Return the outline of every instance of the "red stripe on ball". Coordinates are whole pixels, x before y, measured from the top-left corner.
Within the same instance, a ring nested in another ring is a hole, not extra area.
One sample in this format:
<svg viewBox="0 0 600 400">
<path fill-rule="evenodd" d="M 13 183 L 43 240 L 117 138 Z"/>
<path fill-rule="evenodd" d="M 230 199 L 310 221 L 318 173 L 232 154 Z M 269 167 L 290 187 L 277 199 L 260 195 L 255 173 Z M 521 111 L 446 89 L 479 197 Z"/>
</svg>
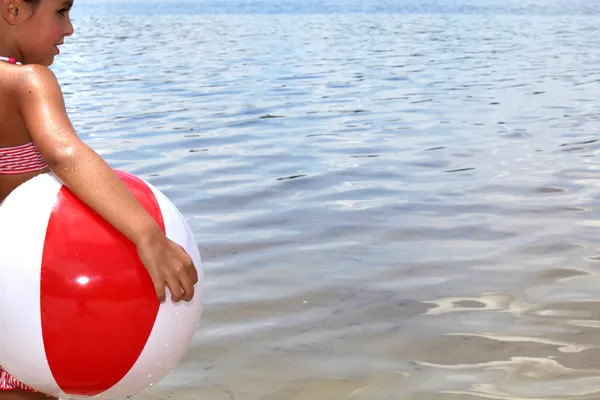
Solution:
<svg viewBox="0 0 600 400">
<path fill-rule="evenodd" d="M 152 282 L 138 256 L 135 246 L 126 238 L 72 194 L 70 190 L 63 186 L 49 220 L 42 260 L 41 283 L 41 311 L 42 333 L 45 350 L 50 369 L 59 387 L 68 395 L 94 396 L 108 390 L 122 379 L 130 370 L 137 360 L 145 346 L 154 324 L 160 304 L 156 298 Z M 117 172 L 121 179 L 158 223 L 164 232 L 165 228 L 160 208 L 151 190 L 144 181 L 130 174 Z"/>
</svg>

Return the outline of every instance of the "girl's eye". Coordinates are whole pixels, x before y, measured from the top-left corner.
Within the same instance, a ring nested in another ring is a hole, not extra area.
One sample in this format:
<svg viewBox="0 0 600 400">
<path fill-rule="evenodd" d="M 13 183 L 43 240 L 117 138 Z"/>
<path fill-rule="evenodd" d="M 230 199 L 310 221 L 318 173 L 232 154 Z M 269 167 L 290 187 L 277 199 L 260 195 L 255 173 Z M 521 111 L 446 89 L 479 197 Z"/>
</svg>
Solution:
<svg viewBox="0 0 600 400">
<path fill-rule="evenodd" d="M 64 8 L 58 11 L 59 14 L 64 16 L 69 10 L 66 8 Z"/>
</svg>

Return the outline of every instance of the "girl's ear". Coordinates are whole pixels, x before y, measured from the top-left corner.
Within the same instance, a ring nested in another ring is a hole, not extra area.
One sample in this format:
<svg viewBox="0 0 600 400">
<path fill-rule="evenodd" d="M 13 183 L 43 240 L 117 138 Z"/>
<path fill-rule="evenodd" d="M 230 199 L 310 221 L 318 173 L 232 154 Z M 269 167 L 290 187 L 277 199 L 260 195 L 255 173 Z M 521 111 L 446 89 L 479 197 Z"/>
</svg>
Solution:
<svg viewBox="0 0 600 400">
<path fill-rule="evenodd" d="M 27 5 L 21 0 L 0 0 L 2 4 L 2 16 L 6 22 L 12 25 L 16 25 L 22 21 L 25 13 Z"/>
</svg>

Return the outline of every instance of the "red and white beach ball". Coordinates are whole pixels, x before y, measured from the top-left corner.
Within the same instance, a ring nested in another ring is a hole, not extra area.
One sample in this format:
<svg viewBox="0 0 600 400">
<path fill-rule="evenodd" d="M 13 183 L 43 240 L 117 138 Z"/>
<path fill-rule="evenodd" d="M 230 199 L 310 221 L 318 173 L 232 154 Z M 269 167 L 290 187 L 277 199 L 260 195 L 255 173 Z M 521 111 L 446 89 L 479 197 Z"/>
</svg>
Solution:
<svg viewBox="0 0 600 400">
<path fill-rule="evenodd" d="M 187 350 L 200 319 L 203 303 L 203 285 L 199 251 L 190 228 L 174 205 L 160 192 L 147 182 L 131 174 L 117 171 L 118 175 L 164 230 L 169 238 L 183 247 L 192 258 L 198 270 L 199 279 L 193 301 L 174 303 L 169 298 L 162 304 L 157 300 L 150 277 L 139 259 L 135 246 L 78 199 L 51 173 L 39 175 L 15 189 L 0 206 L 0 365 L 15 378 L 41 392 L 59 397 L 79 398 L 120 399 L 143 391 L 165 377 L 181 359 Z"/>
</svg>

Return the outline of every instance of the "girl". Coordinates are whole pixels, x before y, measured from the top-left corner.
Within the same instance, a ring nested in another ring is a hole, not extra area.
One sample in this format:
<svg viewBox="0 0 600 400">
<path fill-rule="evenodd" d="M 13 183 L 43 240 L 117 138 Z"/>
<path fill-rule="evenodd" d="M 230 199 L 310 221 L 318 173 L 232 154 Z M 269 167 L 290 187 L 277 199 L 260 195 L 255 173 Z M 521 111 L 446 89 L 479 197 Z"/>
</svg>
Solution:
<svg viewBox="0 0 600 400">
<path fill-rule="evenodd" d="M 49 68 L 65 38 L 74 33 L 69 14 L 74 0 L 0 0 L 1 9 L 0 26 L 0 204 L 15 188 L 37 175 L 51 171 L 78 197 L 135 244 L 140 258 L 152 279 L 159 300 L 164 302 L 167 285 L 174 301 L 190 301 L 194 294 L 194 287 L 198 279 L 192 260 L 181 247 L 168 239 L 158 225 L 133 196 L 102 158 L 78 138 L 67 116 L 63 96 L 56 78 Z M 49 399 L 45 395 L 37 393 L 16 380 L 0 367 L 0 400 L 20 400 Z M 2 225 L 0 220 L 0 229 L 11 229 Z"/>
</svg>

